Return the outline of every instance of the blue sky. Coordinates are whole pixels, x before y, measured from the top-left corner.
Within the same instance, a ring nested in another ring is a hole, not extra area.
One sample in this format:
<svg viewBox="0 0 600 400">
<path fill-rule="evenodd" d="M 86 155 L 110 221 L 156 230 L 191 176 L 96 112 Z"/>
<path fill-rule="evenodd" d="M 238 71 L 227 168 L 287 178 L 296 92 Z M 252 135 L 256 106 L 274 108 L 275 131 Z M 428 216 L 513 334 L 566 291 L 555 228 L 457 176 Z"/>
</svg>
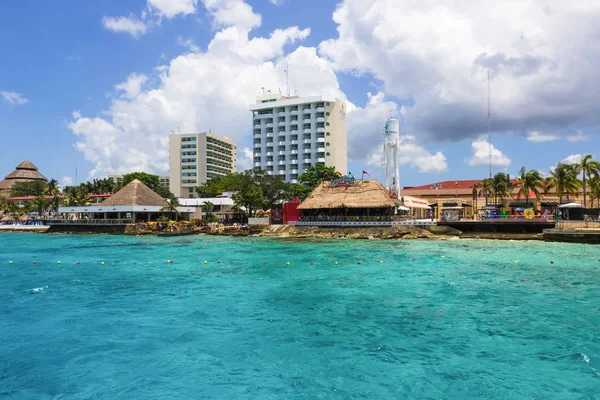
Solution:
<svg viewBox="0 0 600 400">
<path fill-rule="evenodd" d="M 166 136 L 177 126 L 207 129 L 235 138 L 244 165 L 244 148 L 250 145 L 251 116 L 246 107 L 264 83 L 274 90 L 282 84 L 281 66 L 290 64 L 292 82 L 302 95 L 322 91 L 345 98 L 352 105 L 348 117 L 349 170 L 357 174 L 364 169 L 379 177 L 377 133 L 386 117 L 403 115 L 402 133 L 407 135 L 403 148 L 402 185 L 416 185 L 436 181 L 486 177 L 488 168 L 473 147 L 487 148 L 480 135 L 487 133 L 485 69 L 492 69 L 492 95 L 494 170 L 516 174 L 521 166 L 547 171 L 560 160 L 595 151 L 599 117 L 589 110 L 600 87 L 594 68 L 600 51 L 596 46 L 565 46 L 599 32 L 591 17 L 600 13 L 596 5 L 583 10 L 575 7 L 562 15 L 533 11 L 521 26 L 506 27 L 501 21 L 526 12 L 527 0 L 519 6 L 498 6 L 495 16 L 480 14 L 459 2 L 448 9 L 422 8 L 411 2 L 357 1 L 284 0 L 277 6 L 266 0 L 172 0 L 188 10 L 170 15 L 163 0 L 95 1 L 64 1 L 59 3 L 26 0 L 5 3 L 0 18 L 0 46 L 4 58 L 0 66 L 0 131 L 2 135 L 1 175 L 7 175 L 22 159 L 31 159 L 47 177 L 75 180 L 75 166 L 79 165 L 79 180 L 141 168 L 165 175 Z M 142 35 L 108 29 L 105 17 L 131 17 L 147 28 Z M 131 93 L 114 88 L 135 74 L 144 77 Z M 283 41 L 260 42 L 278 29 L 285 32 Z M 235 85 L 220 70 L 234 65 Z M 223 41 L 223 35 L 239 35 Z M 223 42 L 223 50 L 214 50 Z"/>
</svg>

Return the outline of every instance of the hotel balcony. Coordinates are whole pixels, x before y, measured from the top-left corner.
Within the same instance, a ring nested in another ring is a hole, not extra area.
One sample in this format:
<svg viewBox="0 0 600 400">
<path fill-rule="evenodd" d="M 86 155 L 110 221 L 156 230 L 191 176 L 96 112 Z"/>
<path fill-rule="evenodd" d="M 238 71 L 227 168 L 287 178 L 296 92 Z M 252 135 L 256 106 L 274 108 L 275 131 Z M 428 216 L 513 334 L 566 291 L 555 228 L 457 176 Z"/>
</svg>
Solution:
<svg viewBox="0 0 600 400">
<path fill-rule="evenodd" d="M 303 143 L 308 144 L 308 143 L 312 143 L 312 140 L 310 139 L 304 139 Z"/>
<path fill-rule="evenodd" d="M 280 126 L 285 125 L 285 120 L 281 121 L 277 121 L 277 124 Z"/>
<path fill-rule="evenodd" d="M 326 132 L 325 131 L 325 128 L 322 127 L 318 127 L 317 130 L 317 132 L 322 133 Z"/>
<path fill-rule="evenodd" d="M 323 143 L 325 142 L 325 138 L 321 137 L 318 137 L 317 140 L 318 143 Z"/>
<path fill-rule="evenodd" d="M 304 148 L 303 153 L 307 154 L 312 153 L 312 149 L 308 148 L 306 149 L 305 150 Z"/>
<path fill-rule="evenodd" d="M 298 131 L 296 130 L 291 130 L 290 133 L 290 134 L 294 135 L 292 134 L 298 134 Z"/>
<path fill-rule="evenodd" d="M 290 159 L 290 164 L 298 164 L 298 160 L 296 159 L 292 159 L 291 161 Z"/>
<path fill-rule="evenodd" d="M 271 118 L 273 118 L 273 113 L 268 113 L 266 114 L 259 114 L 254 116 L 254 119 Z"/>
<path fill-rule="evenodd" d="M 298 140 L 292 140 L 291 139 L 290 144 L 295 145 L 296 145 L 298 144 Z"/>
<path fill-rule="evenodd" d="M 312 112 L 311 108 L 305 108 L 307 109 L 303 109 L 303 114 L 310 114 Z"/>
<path fill-rule="evenodd" d="M 262 147 L 261 143 L 254 143 L 254 149 L 260 149 Z"/>
<path fill-rule="evenodd" d="M 303 162 L 306 164 L 311 164 L 311 159 L 303 159 Z"/>
<path fill-rule="evenodd" d="M 261 153 L 259 152 L 255 153 L 254 152 L 254 157 L 260 157 L 261 155 Z"/>
<path fill-rule="evenodd" d="M 271 122 L 270 122 L 266 124 L 266 127 L 269 128 L 273 127 L 273 123 Z"/>
<path fill-rule="evenodd" d="M 317 151 L 319 152 L 323 152 L 326 150 L 324 149 L 326 148 L 321 147 L 317 148 Z"/>
<path fill-rule="evenodd" d="M 293 154 L 298 154 L 298 150 L 292 150 L 288 153 Z"/>
<path fill-rule="evenodd" d="M 325 158 L 317 158 L 317 162 L 321 162 L 324 163 L 325 162 Z"/>
<path fill-rule="evenodd" d="M 254 126 L 252 126 L 256 129 L 260 129 L 261 128 L 261 124 L 259 122 L 258 124 L 254 124 Z"/>
<path fill-rule="evenodd" d="M 272 151 L 269 151 L 265 154 L 268 156 L 273 156 L 274 155 Z"/>
<path fill-rule="evenodd" d="M 288 163 L 284 160 L 281 160 L 277 162 L 279 163 L 277 164 L 281 165 L 285 165 Z"/>
<path fill-rule="evenodd" d="M 313 121 L 309 118 L 305 118 L 303 121 L 304 124 L 309 124 Z"/>
<path fill-rule="evenodd" d="M 278 155 L 284 155 L 284 156 L 288 153 L 285 151 L 280 151 L 279 150 Z"/>
<path fill-rule="evenodd" d="M 273 166 L 274 165 L 273 161 L 269 161 L 265 164 L 268 166 Z"/>
<path fill-rule="evenodd" d="M 316 108 L 316 112 L 325 112 L 325 108 L 321 106 Z"/>
<path fill-rule="evenodd" d="M 285 146 L 286 143 L 285 140 L 280 140 L 278 143 L 278 145 L 283 146 Z"/>
<path fill-rule="evenodd" d="M 293 115 L 298 115 L 298 110 L 294 110 L 290 111 L 290 114 Z"/>
<path fill-rule="evenodd" d="M 303 132 L 306 133 L 311 133 L 312 131 L 312 129 L 304 129 Z"/>
<path fill-rule="evenodd" d="M 321 122 L 321 123 L 325 122 L 325 118 L 321 117 L 319 117 L 315 120 L 317 120 L 317 122 Z"/>
<path fill-rule="evenodd" d="M 279 113 L 278 111 L 278 116 L 283 117 L 286 115 L 285 111 L 280 111 Z"/>
<path fill-rule="evenodd" d="M 260 167 L 261 165 L 261 163 L 259 162 L 254 162 L 254 167 Z"/>
</svg>

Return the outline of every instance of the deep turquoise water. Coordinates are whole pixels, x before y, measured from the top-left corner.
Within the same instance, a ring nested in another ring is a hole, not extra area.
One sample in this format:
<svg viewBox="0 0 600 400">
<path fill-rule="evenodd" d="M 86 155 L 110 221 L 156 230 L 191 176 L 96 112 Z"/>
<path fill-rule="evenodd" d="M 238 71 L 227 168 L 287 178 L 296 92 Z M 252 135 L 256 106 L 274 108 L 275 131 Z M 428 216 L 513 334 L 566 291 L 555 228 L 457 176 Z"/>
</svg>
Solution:
<svg viewBox="0 0 600 400">
<path fill-rule="evenodd" d="M 307 241 L 255 238 L 191 237 L 177 238 L 0 234 L 0 398 L 14 399 L 407 399 L 600 399 L 600 247 L 582 245 L 487 241 Z"/>
</svg>

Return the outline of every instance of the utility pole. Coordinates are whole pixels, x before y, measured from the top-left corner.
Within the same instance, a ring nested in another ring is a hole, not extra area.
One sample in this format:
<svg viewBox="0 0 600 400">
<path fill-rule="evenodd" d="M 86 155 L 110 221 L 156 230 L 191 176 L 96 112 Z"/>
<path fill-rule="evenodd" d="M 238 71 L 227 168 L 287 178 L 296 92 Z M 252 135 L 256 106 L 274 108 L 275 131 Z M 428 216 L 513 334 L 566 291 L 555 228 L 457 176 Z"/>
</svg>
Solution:
<svg viewBox="0 0 600 400">
<path fill-rule="evenodd" d="M 490 180 L 492 177 L 492 155 L 491 132 L 491 116 L 490 93 L 490 72 L 491 71 L 487 70 L 488 95 L 488 136 L 489 158 L 489 174 Z"/>
<path fill-rule="evenodd" d="M 288 98 L 290 95 L 289 78 L 289 64 L 287 64 L 286 69 L 284 71 L 286 74 L 286 84 L 287 90 L 286 90 Z"/>
</svg>

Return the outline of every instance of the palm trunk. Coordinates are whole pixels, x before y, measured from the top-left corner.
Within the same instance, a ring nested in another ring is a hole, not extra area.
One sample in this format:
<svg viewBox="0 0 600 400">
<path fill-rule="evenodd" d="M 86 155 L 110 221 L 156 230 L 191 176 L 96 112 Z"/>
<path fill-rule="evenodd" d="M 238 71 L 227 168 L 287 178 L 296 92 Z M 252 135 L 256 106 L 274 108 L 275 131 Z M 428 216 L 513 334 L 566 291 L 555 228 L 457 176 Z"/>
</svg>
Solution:
<svg viewBox="0 0 600 400">
<path fill-rule="evenodd" d="M 583 184 L 583 203 L 584 209 L 587 205 L 586 200 L 586 177 L 585 170 L 582 170 L 582 174 L 583 174 L 582 178 Z"/>
</svg>

